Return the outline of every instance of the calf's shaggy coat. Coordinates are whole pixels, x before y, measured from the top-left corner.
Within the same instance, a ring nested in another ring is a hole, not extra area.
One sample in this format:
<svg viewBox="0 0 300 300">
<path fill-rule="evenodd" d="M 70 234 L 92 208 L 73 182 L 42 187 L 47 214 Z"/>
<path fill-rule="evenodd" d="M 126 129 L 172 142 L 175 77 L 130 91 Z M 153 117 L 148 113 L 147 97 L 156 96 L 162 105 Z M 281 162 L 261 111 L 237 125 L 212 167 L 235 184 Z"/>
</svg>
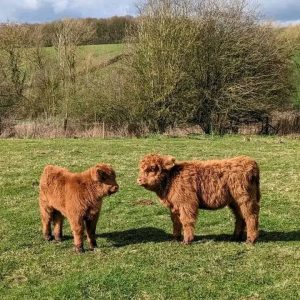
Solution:
<svg viewBox="0 0 300 300">
<path fill-rule="evenodd" d="M 140 162 L 140 169 L 139 173 L 138 184 L 151 191 L 155 192 L 163 204 L 170 209 L 173 226 L 173 232 L 174 238 L 179 239 L 183 230 L 184 243 L 189 243 L 193 241 L 194 237 L 194 228 L 199 208 L 211 210 L 219 209 L 228 206 L 232 211 L 236 218 L 233 238 L 240 241 L 246 228 L 247 234 L 247 242 L 254 243 L 258 237 L 258 226 L 260 194 L 259 183 L 259 169 L 257 163 L 252 159 L 246 156 L 242 156 L 230 159 L 203 161 L 194 161 L 176 162 L 174 157 L 168 156 L 163 156 L 155 154 L 151 154 L 144 157 Z"/>
<path fill-rule="evenodd" d="M 53 230 L 55 240 L 60 241 L 62 238 L 62 231 L 64 216 L 68 219 L 73 233 L 75 248 L 78 252 L 83 252 L 83 233 L 85 224 L 87 237 L 90 249 L 94 249 L 96 245 L 95 231 L 102 203 L 102 197 L 110 195 L 118 191 L 118 186 L 115 173 L 111 166 L 106 164 L 99 164 L 81 173 L 72 173 L 66 169 L 57 166 L 49 165 L 45 167 L 40 180 L 40 194 L 39 201 L 44 237 L 47 241 L 52 239 L 51 230 L 51 222 L 53 222 Z"/>
</svg>

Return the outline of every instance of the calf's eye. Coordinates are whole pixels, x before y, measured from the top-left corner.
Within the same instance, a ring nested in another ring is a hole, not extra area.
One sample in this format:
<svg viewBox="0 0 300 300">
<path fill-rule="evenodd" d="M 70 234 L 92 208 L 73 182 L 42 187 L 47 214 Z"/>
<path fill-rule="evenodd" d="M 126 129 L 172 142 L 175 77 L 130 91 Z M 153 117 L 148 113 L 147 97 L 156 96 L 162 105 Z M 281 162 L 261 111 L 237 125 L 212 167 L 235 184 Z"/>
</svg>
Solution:
<svg viewBox="0 0 300 300">
<path fill-rule="evenodd" d="M 157 172 L 158 168 L 157 166 L 152 166 L 149 168 L 149 172 Z"/>
</svg>

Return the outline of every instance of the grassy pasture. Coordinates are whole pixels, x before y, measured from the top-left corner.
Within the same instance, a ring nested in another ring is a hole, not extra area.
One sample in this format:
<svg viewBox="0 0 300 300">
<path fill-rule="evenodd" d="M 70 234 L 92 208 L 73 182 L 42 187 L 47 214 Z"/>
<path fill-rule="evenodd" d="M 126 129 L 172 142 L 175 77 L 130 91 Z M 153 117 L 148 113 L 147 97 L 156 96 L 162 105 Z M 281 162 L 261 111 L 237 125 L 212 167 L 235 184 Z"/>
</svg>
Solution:
<svg viewBox="0 0 300 300">
<path fill-rule="evenodd" d="M 79 46 L 79 57 L 83 57 L 87 55 L 91 55 L 96 58 L 105 59 L 109 59 L 122 53 L 122 50 L 124 46 L 123 44 L 103 44 L 99 45 L 87 45 Z M 49 55 L 54 55 L 55 51 L 54 47 L 47 47 L 46 50 Z"/>
<path fill-rule="evenodd" d="M 274 137 L 253 137 L 249 142 L 239 136 L 207 138 L 195 136 L 190 138 L 176 138 L 154 137 L 147 139 L 90 139 L 0 140 L 0 291 L 1 299 L 300 299 L 300 220 L 299 216 L 300 176 L 300 140 Z M 168 211 L 159 204 L 154 194 L 135 185 L 138 160 L 145 154 L 150 152 L 169 153 L 180 159 L 201 159 L 224 158 L 242 154 L 253 156 L 261 166 L 261 239 L 255 246 L 230 241 L 230 235 L 233 230 L 233 218 L 228 208 L 213 212 L 201 211 L 196 229 L 197 239 L 193 245 L 185 246 L 170 240 L 171 222 Z M 72 239 L 69 224 L 65 223 L 65 239 L 62 243 L 46 242 L 42 240 L 38 202 L 38 179 L 44 165 L 50 163 L 67 167 L 74 171 L 80 171 L 100 161 L 111 162 L 117 171 L 120 192 L 104 201 L 103 209 L 97 228 L 99 248 L 94 252 L 86 252 L 81 255 L 75 254 L 72 248 Z M 153 205 L 144 205 L 142 200 L 152 200 Z"/>
<path fill-rule="evenodd" d="M 91 45 L 81 46 L 80 49 L 81 52 L 84 56 L 86 53 L 90 53 L 97 57 L 102 57 L 106 56 L 112 57 L 121 54 L 122 51 L 124 46 L 123 44 L 104 44 L 100 45 Z"/>
</svg>

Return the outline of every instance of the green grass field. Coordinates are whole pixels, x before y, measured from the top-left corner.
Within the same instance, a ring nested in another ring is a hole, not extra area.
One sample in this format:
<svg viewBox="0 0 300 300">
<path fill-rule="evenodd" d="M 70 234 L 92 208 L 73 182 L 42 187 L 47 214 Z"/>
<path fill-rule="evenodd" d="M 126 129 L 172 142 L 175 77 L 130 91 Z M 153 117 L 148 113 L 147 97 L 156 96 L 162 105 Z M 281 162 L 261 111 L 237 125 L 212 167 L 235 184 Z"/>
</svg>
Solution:
<svg viewBox="0 0 300 300">
<path fill-rule="evenodd" d="M 105 57 L 109 56 L 109 57 L 121 54 L 124 46 L 123 44 L 105 44 L 101 45 L 91 45 L 81 46 L 80 49 L 83 54 L 90 53 L 97 57 L 101 57 L 101 58 L 105 56 Z"/>
<path fill-rule="evenodd" d="M 240 136 L 207 138 L 202 136 L 195 136 L 191 138 L 177 138 L 155 137 L 147 139 L 72 139 L 26 140 L 0 140 L 0 283 L 0 299 L 288 299 L 300 299 L 300 216 L 299 212 L 300 194 L 300 140 L 274 137 L 254 137 L 248 142 Z M 249 155 L 257 160 L 261 168 L 261 238 L 255 246 L 230 241 L 230 235 L 233 230 L 233 217 L 227 208 L 213 212 L 200 211 L 196 232 L 197 238 L 194 244 L 187 246 L 170 240 L 171 222 L 168 211 L 160 205 L 154 194 L 137 186 L 136 182 L 138 161 L 145 153 L 156 152 L 173 155 L 180 159 L 201 159 L 224 158 L 242 154 Z M 98 251 L 76 254 L 73 250 L 69 223 L 65 223 L 65 239 L 62 243 L 46 242 L 42 239 L 38 203 L 38 180 L 44 165 L 50 163 L 67 167 L 74 171 L 84 170 L 97 162 L 109 162 L 115 167 L 121 192 L 104 200 L 103 210 L 97 228 Z M 143 205 L 145 199 L 153 201 L 152 205 Z"/>
<path fill-rule="evenodd" d="M 79 49 L 79 55 L 83 57 L 84 56 L 91 55 L 94 57 L 102 59 L 109 59 L 122 53 L 122 52 L 124 45 L 122 44 L 102 44 L 100 45 L 88 45 L 80 46 Z M 55 51 L 54 47 L 47 47 L 46 50 L 49 55 L 54 55 Z"/>
</svg>

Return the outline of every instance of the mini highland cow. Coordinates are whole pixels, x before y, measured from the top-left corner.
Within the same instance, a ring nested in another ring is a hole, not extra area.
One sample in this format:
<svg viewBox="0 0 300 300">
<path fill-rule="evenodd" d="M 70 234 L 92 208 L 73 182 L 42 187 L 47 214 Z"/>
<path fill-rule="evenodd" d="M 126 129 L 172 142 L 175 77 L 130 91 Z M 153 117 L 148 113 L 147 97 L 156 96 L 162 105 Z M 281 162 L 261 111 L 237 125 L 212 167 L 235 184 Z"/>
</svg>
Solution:
<svg viewBox="0 0 300 300">
<path fill-rule="evenodd" d="M 228 206 L 232 211 L 236 219 L 234 232 L 233 236 L 235 240 L 242 240 L 245 228 L 247 232 L 247 242 L 251 243 L 255 243 L 258 237 L 258 224 L 260 195 L 259 182 L 259 169 L 257 163 L 252 159 L 246 156 L 242 156 L 230 159 L 203 161 L 192 161 L 176 162 L 174 157 L 168 156 L 163 156 L 155 154 L 151 154 L 144 157 L 140 162 L 140 168 L 139 177 L 137 181 L 139 185 L 144 187 L 149 190 L 155 192 L 163 204 L 170 209 L 173 226 L 173 237 L 180 240 L 182 231 L 183 231 L 183 243 L 187 244 L 192 242 L 194 238 L 194 228 L 199 208 L 211 210 L 219 209 Z"/>
<path fill-rule="evenodd" d="M 40 180 L 40 195 L 39 200 L 44 239 L 48 240 L 52 240 L 51 229 L 51 222 L 53 222 L 53 227 L 54 239 L 61 242 L 62 236 L 62 230 L 64 217 L 68 218 L 74 237 L 75 250 L 79 252 L 84 252 L 83 241 L 84 226 L 85 224 L 87 237 L 91 251 L 97 246 L 96 242 L 95 231 L 102 203 L 102 197 L 110 195 L 118 191 L 118 186 L 114 170 L 108 164 L 98 164 L 81 173 L 72 173 L 66 169 L 57 166 L 49 165 L 45 167 Z"/>
</svg>

